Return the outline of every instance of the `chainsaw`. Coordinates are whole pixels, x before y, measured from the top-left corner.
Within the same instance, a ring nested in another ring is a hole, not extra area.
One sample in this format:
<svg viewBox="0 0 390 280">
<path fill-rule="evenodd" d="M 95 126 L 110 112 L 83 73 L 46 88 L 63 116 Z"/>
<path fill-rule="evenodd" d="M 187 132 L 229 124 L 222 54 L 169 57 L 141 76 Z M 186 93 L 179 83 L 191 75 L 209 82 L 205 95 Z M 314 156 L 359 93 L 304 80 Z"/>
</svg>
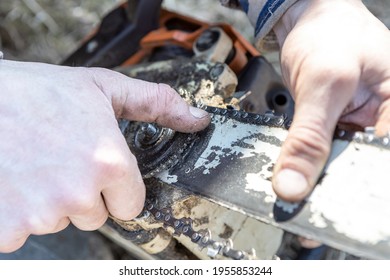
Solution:
<svg viewBox="0 0 390 280">
<path fill-rule="evenodd" d="M 146 199 L 144 211 L 134 220 L 124 221 L 111 217 L 100 232 L 142 258 L 187 259 L 278 259 L 285 254 L 289 237 L 297 235 L 320 241 L 338 253 L 335 259 L 342 255 L 360 258 L 379 259 L 390 259 L 390 227 L 384 220 L 390 213 L 390 198 L 387 185 L 386 163 L 390 161 L 390 136 L 377 137 L 373 129 L 368 128 L 363 131 L 335 130 L 331 154 L 316 187 L 307 199 L 299 203 L 290 203 L 280 200 L 273 191 L 271 182 L 272 171 L 294 115 L 294 101 L 271 64 L 245 39 L 228 24 L 208 24 L 161 8 L 161 0 L 130 0 L 115 9 L 103 19 L 99 28 L 71 55 L 64 61 L 63 65 L 107 67 L 131 77 L 148 81 L 169 84 L 190 104 L 206 110 L 211 115 L 211 123 L 205 130 L 190 134 L 181 133 L 152 123 L 143 123 L 119 119 L 118 124 L 132 152 L 136 156 L 146 187 Z"/>
</svg>

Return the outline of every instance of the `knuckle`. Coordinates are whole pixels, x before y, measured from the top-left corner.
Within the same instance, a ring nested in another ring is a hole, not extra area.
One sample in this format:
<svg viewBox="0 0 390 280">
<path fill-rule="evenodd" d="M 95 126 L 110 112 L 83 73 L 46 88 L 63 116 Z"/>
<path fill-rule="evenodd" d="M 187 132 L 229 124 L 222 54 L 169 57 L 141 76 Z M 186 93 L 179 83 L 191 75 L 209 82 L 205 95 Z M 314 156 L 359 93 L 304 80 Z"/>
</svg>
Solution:
<svg viewBox="0 0 390 280">
<path fill-rule="evenodd" d="M 103 226 L 107 220 L 108 218 L 108 212 L 107 212 L 104 214 L 100 215 L 97 217 L 96 218 L 91 224 L 92 230 L 95 230 Z"/>
<path fill-rule="evenodd" d="M 100 76 L 101 77 L 109 76 L 112 72 L 111 70 L 99 67 L 80 67 L 79 70 L 83 73 L 88 74 L 93 80 L 98 81 L 100 80 Z"/>
<path fill-rule="evenodd" d="M 81 215 L 70 217 L 70 219 L 73 225 L 82 230 L 91 231 L 91 230 L 95 230 L 99 228 L 104 225 L 104 224 L 108 218 L 108 212 L 106 212 L 98 215 L 94 214 L 85 215 Z"/>
<path fill-rule="evenodd" d="M 125 157 L 121 154 L 119 154 L 110 160 L 100 161 L 98 170 L 99 169 L 100 173 L 104 175 L 104 177 L 108 179 L 109 180 L 115 179 L 116 180 L 120 180 L 129 176 L 130 171 L 137 166 L 137 162 L 135 157 L 133 154 L 129 153 L 127 157 Z"/>
<path fill-rule="evenodd" d="M 177 93 L 168 85 L 164 84 L 157 84 L 158 99 L 160 104 L 159 104 L 163 110 L 166 110 L 170 108 L 177 103 L 178 103 Z"/>
<path fill-rule="evenodd" d="M 70 213 L 75 214 L 80 214 L 92 211 L 96 208 L 97 202 L 98 201 L 97 194 L 100 196 L 100 192 L 96 191 L 96 193 L 86 189 L 85 189 L 78 192 L 77 195 L 73 196 L 72 201 L 71 200 L 69 204 L 70 206 Z"/>
<path fill-rule="evenodd" d="M 325 80 L 327 85 L 328 84 L 336 86 L 349 85 L 354 82 L 358 79 L 359 75 L 360 68 L 354 62 L 350 63 L 350 62 L 344 60 L 340 61 L 332 59 L 329 59 L 329 56 L 324 56 L 326 57 L 320 59 L 316 59 L 317 55 L 314 59 L 308 60 L 302 68 L 308 69 L 308 76 L 314 80 L 318 80 L 324 82 Z"/>
<path fill-rule="evenodd" d="M 37 235 L 43 234 L 47 234 L 51 232 L 51 231 L 56 225 L 58 221 L 53 215 L 49 215 L 41 216 L 33 215 L 35 216 L 29 216 L 25 221 L 25 226 L 28 233 L 33 234 L 39 234 Z"/>
<path fill-rule="evenodd" d="M 295 126 L 293 130 L 289 133 L 289 137 L 286 141 L 286 145 L 288 154 L 294 157 L 300 157 L 308 160 L 309 161 L 323 161 L 328 155 L 330 151 L 329 138 L 325 131 L 320 124 L 316 124 L 315 122 L 310 124 L 299 124 Z"/>
</svg>

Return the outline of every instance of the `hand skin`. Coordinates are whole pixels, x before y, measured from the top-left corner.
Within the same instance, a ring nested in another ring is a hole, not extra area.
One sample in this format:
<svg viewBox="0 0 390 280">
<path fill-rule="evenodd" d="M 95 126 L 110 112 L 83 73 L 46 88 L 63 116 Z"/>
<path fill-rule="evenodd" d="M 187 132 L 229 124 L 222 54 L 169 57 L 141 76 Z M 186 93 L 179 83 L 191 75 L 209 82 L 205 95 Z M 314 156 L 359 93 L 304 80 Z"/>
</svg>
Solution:
<svg viewBox="0 0 390 280">
<path fill-rule="evenodd" d="M 281 61 L 283 77 L 296 102 L 296 109 L 293 123 L 274 170 L 273 187 L 278 196 L 287 201 L 300 201 L 308 195 L 316 183 L 329 155 L 332 137 L 337 123 L 352 124 L 362 127 L 374 126 L 378 135 L 386 134 L 390 127 L 390 32 L 378 19 L 373 16 L 359 0 L 300 0 L 289 9 L 274 28 L 281 47 Z"/>
<path fill-rule="evenodd" d="M 142 211 L 145 195 L 145 189 L 135 158 L 131 153 L 118 127 L 117 118 L 123 118 L 140 121 L 152 122 L 184 132 L 193 132 L 205 128 L 209 122 L 209 115 L 204 111 L 188 106 L 180 96 L 167 85 L 150 83 L 128 78 L 123 75 L 109 70 L 96 68 L 75 68 L 35 63 L 25 63 L 0 60 L 0 188 L 1 192 L 0 215 L 0 252 L 11 252 L 21 247 L 30 234 L 40 235 L 57 232 L 65 228 L 70 222 L 82 230 L 93 230 L 99 228 L 107 219 L 108 213 L 120 219 L 127 220 L 134 218 Z"/>
</svg>

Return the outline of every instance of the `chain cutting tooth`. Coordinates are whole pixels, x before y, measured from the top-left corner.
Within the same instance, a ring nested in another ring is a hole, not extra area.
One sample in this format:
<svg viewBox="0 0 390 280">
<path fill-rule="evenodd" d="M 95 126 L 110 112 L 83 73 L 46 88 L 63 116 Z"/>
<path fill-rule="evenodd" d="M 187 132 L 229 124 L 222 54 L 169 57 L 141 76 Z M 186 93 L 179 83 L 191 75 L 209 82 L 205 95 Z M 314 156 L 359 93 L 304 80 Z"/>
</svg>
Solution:
<svg viewBox="0 0 390 280">
<path fill-rule="evenodd" d="M 214 112 L 216 115 L 219 111 L 219 109 L 215 107 L 216 108 L 212 108 L 211 110 L 213 114 Z"/>
<path fill-rule="evenodd" d="M 279 118 L 277 122 L 277 125 L 281 126 L 284 122 L 284 118 L 282 116 L 280 117 Z"/>
<path fill-rule="evenodd" d="M 219 254 L 229 258 L 236 259 L 241 259 L 245 258 L 249 255 L 243 251 L 233 249 L 233 243 L 231 239 L 226 240 L 223 242 L 219 242 L 212 239 L 211 233 L 209 229 L 203 229 L 196 232 L 192 227 L 192 220 L 189 218 L 184 218 L 178 219 L 174 218 L 172 213 L 172 209 L 169 208 L 159 209 L 154 206 L 154 203 L 147 201 L 145 207 L 145 211 L 152 215 L 157 221 L 161 221 L 163 223 L 163 227 L 166 228 L 170 227 L 174 229 L 174 233 L 173 234 L 178 236 L 182 234 L 190 238 L 192 243 L 198 244 L 202 248 L 207 248 L 207 255 L 212 258 L 214 258 Z"/>
<path fill-rule="evenodd" d="M 337 136 L 341 138 L 345 136 L 346 135 L 346 131 L 344 130 L 338 130 L 337 132 Z"/>
<path fill-rule="evenodd" d="M 197 243 L 201 238 L 200 234 L 196 232 L 192 234 L 191 238 L 192 242 Z"/>
<path fill-rule="evenodd" d="M 211 247 L 208 247 L 207 250 L 207 254 L 210 258 L 214 258 L 220 253 L 219 249 L 215 249 Z"/>
<path fill-rule="evenodd" d="M 353 136 L 353 140 L 358 143 L 362 143 L 363 141 L 363 133 L 359 132 L 355 132 Z"/>
<path fill-rule="evenodd" d="M 239 112 L 235 110 L 232 110 L 231 112 L 231 116 L 235 118 L 238 117 L 239 117 Z"/>
<path fill-rule="evenodd" d="M 154 215 L 157 220 L 161 220 L 163 218 L 163 214 L 159 211 L 157 211 Z"/>
</svg>

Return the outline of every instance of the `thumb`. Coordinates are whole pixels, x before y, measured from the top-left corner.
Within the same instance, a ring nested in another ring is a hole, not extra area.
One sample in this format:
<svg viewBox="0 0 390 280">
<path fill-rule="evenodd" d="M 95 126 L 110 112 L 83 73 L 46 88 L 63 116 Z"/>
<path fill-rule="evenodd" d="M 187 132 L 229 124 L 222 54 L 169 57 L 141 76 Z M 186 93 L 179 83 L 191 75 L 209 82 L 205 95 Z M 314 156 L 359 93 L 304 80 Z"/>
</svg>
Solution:
<svg viewBox="0 0 390 280">
<path fill-rule="evenodd" d="M 382 136 L 389 135 L 390 131 L 390 99 L 387 95 L 385 100 L 380 106 L 378 112 L 378 118 L 377 122 L 375 126 L 376 133 L 380 136 Z"/>
<path fill-rule="evenodd" d="M 125 118 L 130 120 L 148 122 L 155 122 L 162 126 L 171 128 L 181 132 L 194 132 L 203 129 L 209 124 L 210 120 L 209 114 L 205 111 L 188 105 L 186 101 L 173 89 L 169 86 L 164 84 L 158 84 L 131 78 L 117 72 L 105 69 L 97 68 L 90 68 L 95 82 L 111 102 L 117 118 Z"/>
<path fill-rule="evenodd" d="M 274 169 L 273 186 L 276 193 L 281 199 L 288 201 L 299 201 L 303 199 L 310 193 L 317 181 L 325 165 L 330 152 L 331 144 L 336 125 L 341 114 L 348 104 L 357 86 L 357 80 L 347 72 L 344 76 L 341 72 L 334 75 L 328 75 L 335 72 L 323 71 L 323 73 L 316 76 L 310 75 L 301 78 L 303 84 L 297 85 L 296 100 L 296 109 L 293 121 L 287 138 L 282 147 L 280 155 Z"/>
</svg>

